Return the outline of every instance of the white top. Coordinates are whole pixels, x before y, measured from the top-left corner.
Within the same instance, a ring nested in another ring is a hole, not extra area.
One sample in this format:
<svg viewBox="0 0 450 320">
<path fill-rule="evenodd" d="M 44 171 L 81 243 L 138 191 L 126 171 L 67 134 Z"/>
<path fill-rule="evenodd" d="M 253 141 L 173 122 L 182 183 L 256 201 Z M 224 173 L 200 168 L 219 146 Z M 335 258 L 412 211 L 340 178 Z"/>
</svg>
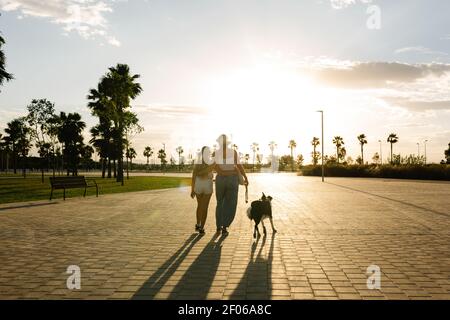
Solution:
<svg viewBox="0 0 450 320">
<path fill-rule="evenodd" d="M 224 158 L 224 154 L 223 149 L 219 149 L 215 152 L 214 161 L 222 171 L 234 171 L 236 170 L 235 166 L 236 164 L 240 164 L 240 160 L 238 155 L 237 152 L 232 149 L 227 147 L 225 154 L 225 160 Z"/>
</svg>

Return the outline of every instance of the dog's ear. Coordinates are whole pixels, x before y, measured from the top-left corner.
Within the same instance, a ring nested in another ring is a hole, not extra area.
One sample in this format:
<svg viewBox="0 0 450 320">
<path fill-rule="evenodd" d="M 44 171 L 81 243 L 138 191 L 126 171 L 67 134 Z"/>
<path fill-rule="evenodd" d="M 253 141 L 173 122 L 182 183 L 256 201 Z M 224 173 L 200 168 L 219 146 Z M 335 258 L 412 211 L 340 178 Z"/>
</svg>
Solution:
<svg viewBox="0 0 450 320">
<path fill-rule="evenodd" d="M 269 196 L 266 198 L 270 201 L 272 201 L 274 199 L 270 196 Z"/>
<path fill-rule="evenodd" d="M 265 200 L 266 198 L 266 197 L 264 193 L 262 193 L 262 198 L 260 199 Z"/>
</svg>

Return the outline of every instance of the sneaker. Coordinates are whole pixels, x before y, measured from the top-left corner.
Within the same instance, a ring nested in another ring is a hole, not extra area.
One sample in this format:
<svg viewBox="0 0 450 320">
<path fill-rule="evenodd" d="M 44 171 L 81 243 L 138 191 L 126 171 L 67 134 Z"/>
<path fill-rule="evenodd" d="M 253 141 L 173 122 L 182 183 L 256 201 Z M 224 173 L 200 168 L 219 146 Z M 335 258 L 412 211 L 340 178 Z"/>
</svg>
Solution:
<svg viewBox="0 0 450 320">
<path fill-rule="evenodd" d="M 198 231 L 200 235 L 206 234 L 205 233 L 205 231 L 203 227 L 200 227 Z"/>
<path fill-rule="evenodd" d="M 195 231 L 199 231 L 200 229 L 200 225 L 196 224 L 195 227 Z"/>
<path fill-rule="evenodd" d="M 228 232 L 227 227 L 223 227 L 222 230 L 222 234 L 224 235 L 228 235 L 229 234 L 229 230 Z"/>
</svg>

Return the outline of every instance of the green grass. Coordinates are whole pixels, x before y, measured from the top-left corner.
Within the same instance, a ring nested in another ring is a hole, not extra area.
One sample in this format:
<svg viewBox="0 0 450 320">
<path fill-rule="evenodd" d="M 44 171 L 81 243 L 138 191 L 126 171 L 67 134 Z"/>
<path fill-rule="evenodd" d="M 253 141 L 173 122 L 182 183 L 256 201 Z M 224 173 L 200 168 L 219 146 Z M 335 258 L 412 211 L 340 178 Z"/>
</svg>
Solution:
<svg viewBox="0 0 450 320">
<path fill-rule="evenodd" d="M 45 182 L 42 184 L 40 176 L 32 176 L 24 178 L 19 175 L 13 176 L 11 175 L 7 177 L 3 176 L 0 177 L 0 203 L 8 203 L 29 201 L 42 200 L 48 200 L 50 195 L 51 188 L 49 178 L 45 176 Z M 108 179 L 94 178 L 99 187 L 99 195 L 141 191 L 174 188 L 190 185 L 190 178 L 170 177 L 130 177 L 130 179 L 125 181 L 125 186 L 122 186 L 113 179 Z M 85 189 L 71 189 L 66 191 L 66 198 L 77 197 L 82 197 Z M 63 195 L 63 190 L 54 190 L 53 199 L 62 199 Z M 95 196 L 95 188 L 88 188 L 87 196 Z"/>
</svg>

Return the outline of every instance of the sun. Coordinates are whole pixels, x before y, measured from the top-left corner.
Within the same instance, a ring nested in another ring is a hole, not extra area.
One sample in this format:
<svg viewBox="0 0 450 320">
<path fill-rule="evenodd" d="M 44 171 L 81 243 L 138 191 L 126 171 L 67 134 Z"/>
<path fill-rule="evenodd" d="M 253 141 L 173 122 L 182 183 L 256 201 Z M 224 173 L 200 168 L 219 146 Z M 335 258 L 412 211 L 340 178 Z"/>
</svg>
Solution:
<svg viewBox="0 0 450 320">
<path fill-rule="evenodd" d="M 218 131 L 227 132 L 232 132 L 249 141 L 257 134 L 257 139 L 269 141 L 278 137 L 282 131 L 295 128 L 305 118 L 305 114 L 316 107 L 317 100 L 320 95 L 319 89 L 313 81 L 292 68 L 272 65 L 260 65 L 246 68 L 231 70 L 229 72 L 211 77 L 205 87 L 204 98 L 205 104 L 213 119 Z"/>
</svg>

